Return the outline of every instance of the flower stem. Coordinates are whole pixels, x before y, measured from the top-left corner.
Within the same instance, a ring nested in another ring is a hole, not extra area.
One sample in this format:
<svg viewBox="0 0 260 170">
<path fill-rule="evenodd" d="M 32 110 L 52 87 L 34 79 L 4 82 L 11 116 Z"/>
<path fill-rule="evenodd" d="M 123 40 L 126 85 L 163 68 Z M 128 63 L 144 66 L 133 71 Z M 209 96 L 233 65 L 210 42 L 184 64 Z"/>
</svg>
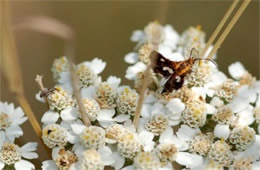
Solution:
<svg viewBox="0 0 260 170">
<path fill-rule="evenodd" d="M 0 18 L 1 22 L 1 34 L 2 42 L 2 54 L 1 59 L 3 59 L 1 67 L 2 71 L 6 77 L 9 85 L 9 90 L 14 93 L 17 100 L 20 106 L 21 106 L 29 120 L 29 121 L 33 128 L 37 136 L 40 140 L 42 143 L 41 137 L 42 131 L 40 126 L 24 94 L 23 82 L 22 77 L 19 61 L 15 45 L 13 34 L 10 28 L 9 21 L 9 13 L 8 2 L 6 1 L 2 1 L 0 2 L 1 6 L 1 13 Z M 49 149 L 45 149 L 49 154 L 51 157 L 51 153 Z"/>
<path fill-rule="evenodd" d="M 230 16 L 234 10 L 237 5 L 239 1 L 240 0 L 234 0 L 233 2 L 224 16 L 217 27 L 213 33 L 205 46 L 202 51 L 199 57 L 199 58 L 203 58 L 208 49 L 215 39 L 219 33 L 220 31 L 223 27 L 227 20 Z"/>
<path fill-rule="evenodd" d="M 214 46 L 214 47 L 210 53 L 207 58 L 210 59 L 211 59 L 216 52 L 220 47 L 223 42 L 231 30 L 238 20 L 239 18 L 242 14 L 250 2 L 252 0 L 244 0 L 244 1 L 232 19 L 226 28 L 223 32 Z"/>
</svg>

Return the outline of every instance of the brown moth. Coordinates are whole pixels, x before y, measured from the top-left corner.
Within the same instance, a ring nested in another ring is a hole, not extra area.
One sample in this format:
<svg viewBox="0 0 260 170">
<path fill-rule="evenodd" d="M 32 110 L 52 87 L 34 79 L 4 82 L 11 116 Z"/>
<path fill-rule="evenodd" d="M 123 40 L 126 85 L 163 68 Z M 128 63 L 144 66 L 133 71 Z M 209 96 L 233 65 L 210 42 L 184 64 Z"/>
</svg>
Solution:
<svg viewBox="0 0 260 170">
<path fill-rule="evenodd" d="M 151 56 L 152 66 L 154 72 L 157 73 L 161 74 L 164 78 L 168 79 L 164 86 L 162 93 L 168 92 L 172 92 L 173 90 L 177 90 L 182 87 L 184 82 L 184 78 L 192 71 L 192 68 L 195 62 L 201 60 L 207 60 L 213 62 L 216 66 L 216 64 L 213 60 L 209 59 L 205 59 L 193 57 L 192 54 L 194 47 L 191 51 L 189 59 L 182 61 L 177 61 L 179 62 L 172 61 L 164 57 L 163 55 L 156 51 L 153 51 L 150 56 Z"/>
</svg>

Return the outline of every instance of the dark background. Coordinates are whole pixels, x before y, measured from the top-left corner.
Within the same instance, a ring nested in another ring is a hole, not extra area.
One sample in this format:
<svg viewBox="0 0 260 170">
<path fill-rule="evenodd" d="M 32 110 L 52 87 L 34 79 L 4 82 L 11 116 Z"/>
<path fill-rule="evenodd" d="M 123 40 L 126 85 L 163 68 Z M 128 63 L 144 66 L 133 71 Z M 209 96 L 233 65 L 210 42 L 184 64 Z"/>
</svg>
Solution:
<svg viewBox="0 0 260 170">
<path fill-rule="evenodd" d="M 206 32 L 208 38 L 214 30 L 230 5 L 232 1 L 126 1 L 33 1 L 10 1 L 10 8 L 13 22 L 19 21 L 22 17 L 29 16 L 41 15 L 53 17 L 72 27 L 76 34 L 76 57 L 77 63 L 99 57 L 107 62 L 107 66 L 102 75 L 104 80 L 108 75 L 115 75 L 123 78 L 123 84 L 133 83 L 124 79 L 125 71 L 128 65 L 124 62 L 123 58 L 125 54 L 132 51 L 135 45 L 129 40 L 132 33 L 135 29 L 143 29 L 148 22 L 158 19 L 162 22 L 173 25 L 176 30 L 181 33 L 190 26 L 202 25 L 202 29 Z M 62 56 L 64 50 L 62 41 L 50 36 L 45 35 L 30 31 L 15 32 L 17 50 L 19 54 L 26 96 L 31 106 L 39 121 L 42 115 L 47 109 L 44 104 L 37 102 L 34 97 L 39 88 L 35 83 L 34 79 L 37 74 L 44 74 L 44 82 L 45 86 L 50 87 L 54 85 L 52 81 L 52 74 L 50 70 L 54 58 Z M 259 79 L 259 1 L 252 1 L 240 19 L 224 42 L 218 53 L 218 57 L 217 61 L 221 70 L 227 73 L 227 68 L 232 62 L 241 61 L 250 72 Z M 38 141 L 28 121 L 23 125 L 24 131 L 24 136 L 17 141 L 22 144 L 31 141 Z M 16 102 L 13 96 L 8 90 L 8 85 L 6 79 L 1 75 L 1 101 Z M 48 159 L 47 155 L 42 146 L 38 146 L 38 151 L 40 158 L 34 162 L 39 169 L 42 161 Z"/>
</svg>

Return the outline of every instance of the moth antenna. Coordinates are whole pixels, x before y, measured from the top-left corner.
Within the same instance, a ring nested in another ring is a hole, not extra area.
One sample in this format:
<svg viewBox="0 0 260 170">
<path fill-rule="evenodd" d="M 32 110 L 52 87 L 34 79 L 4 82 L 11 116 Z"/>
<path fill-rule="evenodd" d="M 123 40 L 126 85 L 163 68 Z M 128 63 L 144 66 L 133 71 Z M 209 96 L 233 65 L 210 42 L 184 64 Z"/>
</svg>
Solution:
<svg viewBox="0 0 260 170">
<path fill-rule="evenodd" d="M 212 59 L 204 58 L 196 58 L 193 60 L 197 61 L 195 60 L 205 60 L 210 61 L 215 65 L 217 66 L 215 67 L 218 67 L 217 63 L 213 60 Z"/>
<path fill-rule="evenodd" d="M 194 50 L 197 50 L 193 47 L 191 50 L 190 55 L 190 59 L 192 56 L 192 54 Z"/>
</svg>

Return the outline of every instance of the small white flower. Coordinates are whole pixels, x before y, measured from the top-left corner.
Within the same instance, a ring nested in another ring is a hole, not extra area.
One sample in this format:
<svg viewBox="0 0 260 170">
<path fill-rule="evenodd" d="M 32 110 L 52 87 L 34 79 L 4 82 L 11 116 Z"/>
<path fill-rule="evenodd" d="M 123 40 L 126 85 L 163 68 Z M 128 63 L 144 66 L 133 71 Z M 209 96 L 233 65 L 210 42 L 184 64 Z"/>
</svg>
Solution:
<svg viewBox="0 0 260 170">
<path fill-rule="evenodd" d="M 217 124 L 214 129 L 214 136 L 217 136 L 215 137 L 226 139 L 224 140 L 228 139 L 229 136 L 231 131 L 230 130 L 229 125 L 223 124 Z"/>
<path fill-rule="evenodd" d="M 56 147 L 52 149 L 52 160 L 47 160 L 42 162 L 42 170 L 58 170 L 62 169 L 77 170 L 79 166 L 78 159 L 78 157 L 73 152 L 62 147 Z"/>
<path fill-rule="evenodd" d="M 18 146 L 18 145 L 11 143 L 4 143 L 4 144 L 0 146 L 0 168 L 1 170 L 6 166 L 14 165 L 15 170 L 36 169 L 35 168 L 35 167 L 32 163 L 28 161 L 23 159 L 23 158 L 28 159 L 34 159 L 38 158 L 38 154 L 33 151 L 36 151 L 37 143 L 33 142 L 30 142 L 21 147 Z"/>
<path fill-rule="evenodd" d="M 49 110 L 43 114 L 41 121 L 42 123 L 47 124 L 52 124 L 56 123 L 61 117 L 61 121 L 62 120 L 66 122 L 72 121 L 77 119 L 78 118 L 78 114 L 79 114 L 77 110 L 77 108 L 73 107 L 69 107 L 63 110 L 59 113 L 55 111 Z"/>
<path fill-rule="evenodd" d="M 255 139 L 254 142 L 243 151 L 235 151 L 234 154 L 235 158 L 238 159 L 245 158 L 249 158 L 253 161 L 259 160 L 260 156 L 260 151 L 259 153 L 260 145 L 260 137 L 259 135 L 255 135 Z"/>
<path fill-rule="evenodd" d="M 145 71 L 145 70 L 147 66 L 142 62 L 137 62 L 136 64 L 127 68 L 125 77 L 130 80 L 132 80 L 136 79 L 136 77 L 137 73 Z"/>
<path fill-rule="evenodd" d="M 177 136 L 173 135 L 173 131 L 170 127 L 166 129 L 160 137 L 159 141 L 161 146 L 162 145 L 169 144 L 174 144 L 177 150 L 176 151 L 171 157 L 173 157 L 174 158 L 176 162 L 189 168 L 195 167 L 201 164 L 202 164 L 203 159 L 201 158 L 203 157 L 196 154 L 192 154 L 184 151 L 188 149 L 189 145 L 189 141 L 191 141 L 194 136 L 198 133 L 199 133 L 199 129 L 194 129 L 189 127 L 185 125 L 182 125 L 181 127 L 176 134 L 177 134 Z"/>
<path fill-rule="evenodd" d="M 238 80 L 239 79 L 246 73 L 246 70 L 243 65 L 239 62 L 234 62 L 236 63 L 231 64 L 228 68 L 229 73 L 233 78 Z"/>
<path fill-rule="evenodd" d="M 96 58 L 93 59 L 93 60 L 89 62 L 90 61 L 86 61 L 79 64 L 82 64 L 89 67 L 93 70 L 95 74 L 99 74 L 103 71 L 106 66 L 106 61 L 105 63 L 102 59 Z"/>
<path fill-rule="evenodd" d="M 185 105 L 181 100 L 177 98 L 174 98 L 172 99 L 168 102 L 166 106 L 168 110 L 167 113 L 167 115 L 169 119 L 169 125 L 173 126 L 179 124 L 181 121 L 181 114 L 184 110 L 185 109 Z"/>
<path fill-rule="evenodd" d="M 132 52 L 130 53 L 128 53 L 125 57 L 124 59 L 126 63 L 133 64 L 135 64 L 138 60 L 138 53 Z"/>
<path fill-rule="evenodd" d="M 20 125 L 26 121 L 27 119 L 28 118 L 24 116 L 24 112 L 23 111 L 20 107 L 14 108 L 14 106 L 11 102 L 11 104 L 5 103 L 0 102 L 0 134 L 2 137 L 0 140 L 1 141 L 8 141 L 13 142 L 15 138 L 17 138 L 23 135 L 23 132 L 19 125 Z"/>
</svg>

